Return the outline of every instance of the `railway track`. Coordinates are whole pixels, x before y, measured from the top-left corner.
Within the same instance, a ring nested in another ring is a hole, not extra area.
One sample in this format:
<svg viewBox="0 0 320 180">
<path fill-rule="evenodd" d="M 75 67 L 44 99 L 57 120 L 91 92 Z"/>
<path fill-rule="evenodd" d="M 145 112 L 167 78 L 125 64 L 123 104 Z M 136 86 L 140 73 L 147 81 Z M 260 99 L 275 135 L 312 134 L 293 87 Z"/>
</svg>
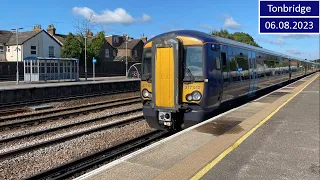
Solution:
<svg viewBox="0 0 320 180">
<path fill-rule="evenodd" d="M 42 130 L 25 134 L 15 136 L 7 138 L 1 139 L 0 140 L 0 144 L 5 143 L 16 140 L 20 140 L 24 138 L 32 137 L 33 136 L 37 136 L 48 133 L 60 130 L 77 126 L 94 122 L 100 121 L 105 119 L 123 115 L 136 112 L 142 112 L 142 108 L 138 108 L 136 109 L 131 110 L 120 112 L 121 113 L 112 114 L 104 116 L 86 120 L 70 124 L 67 124 L 59 126 L 52 128 Z"/>
<path fill-rule="evenodd" d="M 119 127 L 124 126 L 128 124 L 138 122 L 144 120 L 142 115 L 137 115 L 137 116 L 125 119 L 125 120 L 108 123 L 101 126 L 88 129 L 71 134 L 56 138 L 52 139 L 28 146 L 23 147 L 0 153 L 0 159 L 3 159 L 11 157 L 18 155 L 22 153 L 26 153 L 33 150 L 47 146 L 53 145 L 58 143 L 67 141 L 71 139 L 74 139 L 83 135 L 89 134 L 95 132 Z M 119 114 L 120 113 L 112 115 L 101 117 L 90 120 L 91 122 L 96 121 L 102 120 L 114 116 L 118 116 Z M 6 143 L 7 142 L 11 140 L 9 139 L 1 139 L 2 143 Z M 42 134 L 46 132 L 44 131 L 40 132 L 33 133 L 36 134 Z M 71 125 L 66 125 L 65 127 L 67 127 L 76 126 L 73 124 Z M 88 121 L 82 123 L 82 124 L 87 123 L 89 123 L 89 119 Z M 19 138 L 20 137 L 14 137 L 16 138 L 12 138 L 12 140 Z M 124 112 L 120 114 L 125 114 L 129 112 Z M 50 131 L 55 131 L 53 130 L 47 130 L 47 132 Z M 25 135 L 26 137 L 29 136 L 33 136 L 31 135 Z M 64 128 L 64 127 L 59 127 L 61 128 L 59 129 Z"/>
<path fill-rule="evenodd" d="M 80 115 L 91 112 L 95 112 L 103 110 L 109 108 L 113 108 L 130 104 L 140 102 L 140 100 L 138 96 L 134 96 L 136 97 L 132 97 L 123 99 L 118 99 L 109 101 L 99 102 L 87 105 L 82 105 L 53 110 L 41 112 L 26 114 L 8 117 L 4 118 L 0 118 L 0 130 L 12 129 L 13 128 L 32 124 L 39 123 L 55 119 L 67 117 L 69 116 Z"/>
<path fill-rule="evenodd" d="M 83 95 L 78 95 L 70 97 L 54 97 L 43 99 L 37 99 L 30 101 L 17 101 L 14 103 L 4 103 L 0 104 L 0 109 L 6 109 L 14 107 L 19 107 L 29 105 L 31 105 L 45 103 L 56 101 L 69 100 L 75 99 L 92 97 L 106 95 L 118 94 L 122 93 L 139 92 L 136 90 L 128 90 L 126 91 L 120 91 L 109 93 L 111 92 L 105 93 L 95 93 Z"/>
<path fill-rule="evenodd" d="M 16 108 L 12 109 L 4 109 L 0 110 L 0 118 L 2 116 L 6 116 L 14 114 L 21 113 L 27 111 L 23 108 Z"/>
<path fill-rule="evenodd" d="M 118 145 L 100 151 L 73 161 L 66 163 L 62 165 L 34 175 L 26 179 L 64 179 L 69 178 L 75 175 L 89 170 L 94 167 L 113 160 L 136 150 L 146 146 L 151 143 L 159 140 L 163 138 L 167 137 L 172 134 L 165 131 L 156 130 L 152 132 L 133 139 L 127 141 Z"/>
</svg>

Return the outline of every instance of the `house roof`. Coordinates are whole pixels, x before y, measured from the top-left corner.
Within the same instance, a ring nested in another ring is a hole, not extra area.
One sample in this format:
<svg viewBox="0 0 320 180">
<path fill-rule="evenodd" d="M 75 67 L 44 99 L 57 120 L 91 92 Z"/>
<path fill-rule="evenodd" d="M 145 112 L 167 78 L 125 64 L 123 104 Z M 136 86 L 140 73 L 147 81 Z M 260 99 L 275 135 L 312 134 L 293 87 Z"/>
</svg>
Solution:
<svg viewBox="0 0 320 180">
<path fill-rule="evenodd" d="M 28 56 L 30 57 L 26 57 L 22 60 L 32 60 L 30 61 L 35 60 L 51 60 L 66 61 L 77 61 L 80 59 L 72 58 L 54 58 L 46 57 L 42 57 Z"/>
<path fill-rule="evenodd" d="M 10 31 L 0 30 L 0 43 L 7 43 L 10 38 L 11 37 L 13 33 Z"/>
<path fill-rule="evenodd" d="M 59 34 L 54 34 L 53 37 L 60 42 L 61 46 L 62 45 L 64 44 L 67 37 L 67 35 Z"/>
<path fill-rule="evenodd" d="M 140 41 L 143 41 L 140 39 L 130 39 L 132 40 L 127 43 L 127 48 L 130 49 L 134 48 Z M 118 48 L 119 49 L 125 49 L 126 47 L 126 43 L 125 42 L 121 44 Z"/>
<path fill-rule="evenodd" d="M 44 30 L 31 30 L 33 31 L 22 32 L 18 32 L 18 44 L 22 44 L 38 34 Z M 15 45 L 16 43 L 16 36 L 13 34 L 10 38 L 8 42 L 7 41 L 6 45 Z"/>
<path fill-rule="evenodd" d="M 58 38 L 54 38 L 54 37 L 44 30 L 31 30 L 33 31 L 19 32 L 18 33 L 18 44 L 20 45 L 24 43 L 32 38 L 42 32 L 44 32 L 55 41 L 59 44 L 62 45 L 59 39 Z M 12 33 L 12 34 L 8 41 L 7 41 L 6 45 L 16 45 L 16 38 L 15 34 Z"/>
</svg>

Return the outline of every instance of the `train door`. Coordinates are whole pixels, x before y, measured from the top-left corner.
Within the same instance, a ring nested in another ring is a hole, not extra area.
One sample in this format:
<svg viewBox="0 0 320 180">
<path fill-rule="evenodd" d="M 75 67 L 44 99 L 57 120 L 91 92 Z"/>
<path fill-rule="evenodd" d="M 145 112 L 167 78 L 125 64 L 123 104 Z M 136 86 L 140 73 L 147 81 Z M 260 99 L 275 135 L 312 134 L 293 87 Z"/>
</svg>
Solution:
<svg viewBox="0 0 320 180">
<path fill-rule="evenodd" d="M 222 46 L 221 53 L 221 69 L 223 85 L 222 96 L 222 101 L 224 101 L 228 99 L 227 95 L 228 89 L 228 87 L 230 83 L 229 74 L 230 76 L 229 69 L 229 68 L 227 60 L 227 50 L 226 46 Z"/>
<path fill-rule="evenodd" d="M 249 65 L 250 81 L 249 94 L 248 94 L 249 96 L 253 95 L 256 90 L 257 90 L 258 84 L 258 80 L 256 64 L 256 53 L 251 51 L 249 51 Z"/>
</svg>

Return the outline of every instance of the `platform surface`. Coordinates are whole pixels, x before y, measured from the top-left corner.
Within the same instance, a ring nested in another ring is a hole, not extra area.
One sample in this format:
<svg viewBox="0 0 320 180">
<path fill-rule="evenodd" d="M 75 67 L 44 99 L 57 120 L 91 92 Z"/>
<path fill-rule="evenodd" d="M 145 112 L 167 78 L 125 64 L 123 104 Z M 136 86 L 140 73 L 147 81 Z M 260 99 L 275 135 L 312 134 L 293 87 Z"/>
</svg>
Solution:
<svg viewBox="0 0 320 180">
<path fill-rule="evenodd" d="M 315 173 L 319 158 L 319 142 L 319 126 L 319 74 L 314 74 L 256 100 L 212 118 L 191 128 L 185 130 L 99 168 L 81 176 L 76 179 L 100 180 L 104 179 L 129 179 L 133 180 L 156 179 L 230 179 L 277 179 L 283 177 L 288 173 L 287 179 L 297 179 L 302 178 L 313 179 L 319 176 Z"/>
<path fill-rule="evenodd" d="M 217 179 L 232 180 L 236 179 L 243 180 L 251 179 L 268 180 L 295 179 L 304 180 L 318 180 L 320 176 L 319 159 L 319 126 L 319 77 L 281 109 L 262 126 L 258 129 L 249 137 L 236 149 L 229 154 L 217 164 L 207 173 L 201 179 L 206 180 Z"/>
<path fill-rule="evenodd" d="M 124 76 L 115 76 L 113 77 L 96 77 L 94 82 L 93 78 L 88 78 L 86 82 L 84 78 L 80 78 L 80 81 L 76 82 L 74 81 L 70 81 L 66 80 L 66 81 L 61 80 L 60 82 L 54 81 L 56 82 L 50 82 L 44 83 L 43 81 L 39 82 L 35 82 L 29 83 L 31 82 L 26 83 L 22 81 L 21 80 L 17 85 L 15 81 L 6 81 L 0 82 L 0 90 L 22 89 L 24 89 L 38 87 L 50 87 L 65 86 L 69 86 L 83 84 L 92 84 L 110 82 L 116 82 L 131 81 L 135 81 L 140 79 L 131 78 L 127 78 Z"/>
</svg>

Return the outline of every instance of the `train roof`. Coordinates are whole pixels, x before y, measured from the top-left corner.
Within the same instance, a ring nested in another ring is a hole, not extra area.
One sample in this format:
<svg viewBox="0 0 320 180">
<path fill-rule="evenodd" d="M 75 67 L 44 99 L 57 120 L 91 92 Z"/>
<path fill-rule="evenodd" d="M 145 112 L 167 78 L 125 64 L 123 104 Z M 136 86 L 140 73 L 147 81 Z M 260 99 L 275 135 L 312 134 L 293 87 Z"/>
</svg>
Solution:
<svg viewBox="0 0 320 180">
<path fill-rule="evenodd" d="M 304 59 L 299 58 L 280 53 L 273 51 L 267 49 L 261 48 L 247 44 L 236 41 L 230 39 L 224 38 L 217 36 L 213 36 L 206 33 L 194 30 L 178 30 L 174 31 L 171 31 L 164 33 L 158 35 L 150 39 L 145 43 L 151 42 L 155 39 L 161 37 L 170 35 L 183 36 L 193 37 L 198 39 L 204 42 L 214 42 L 222 44 L 240 47 L 248 49 L 255 50 L 255 51 L 269 54 L 277 56 L 280 56 L 284 58 L 288 58 L 301 61 L 310 63 L 314 64 L 313 62 L 304 60 Z"/>
</svg>

